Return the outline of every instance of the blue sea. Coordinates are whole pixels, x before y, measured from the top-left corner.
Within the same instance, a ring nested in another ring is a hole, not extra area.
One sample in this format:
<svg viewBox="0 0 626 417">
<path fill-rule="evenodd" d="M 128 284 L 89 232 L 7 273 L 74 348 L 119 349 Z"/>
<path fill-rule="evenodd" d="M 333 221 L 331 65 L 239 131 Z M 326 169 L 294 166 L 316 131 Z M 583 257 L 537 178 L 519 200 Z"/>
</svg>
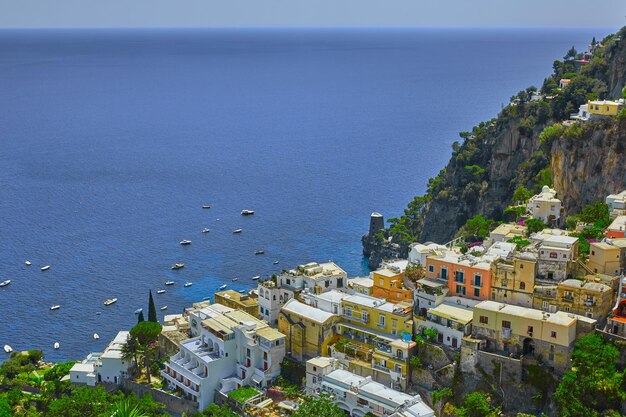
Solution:
<svg viewBox="0 0 626 417">
<path fill-rule="evenodd" d="M 158 308 L 167 304 L 169 315 L 210 295 L 223 283 L 236 290 L 252 287 L 252 275 L 267 275 L 305 262 L 334 260 L 352 276 L 369 273 L 361 252 L 360 236 L 367 230 L 371 211 L 380 211 L 387 217 L 398 215 L 413 196 L 424 192 L 426 182 L 446 164 L 458 133 L 495 116 L 512 95 L 530 85 L 540 85 L 552 66 L 573 44 L 582 51 L 593 35 L 600 39 L 607 30 L 107 30 L 0 31 L 0 280 L 11 279 L 11 285 L 0 289 L 0 345 L 9 344 L 16 350 L 41 348 L 49 360 L 80 359 L 91 351 L 101 351 L 117 331 L 130 328 L 136 321 L 134 310 L 147 307 L 148 291 L 163 287 L 166 280 L 177 282 L 162 295 L 154 295 Z M 104 299 L 118 297 L 118 303 L 105 308 Z M 241 217 L 241 209 L 256 210 L 255 216 Z M 186 263 L 182 270 L 169 269 L 176 262 Z M 183 238 L 193 241 L 189 246 L 178 245 Z M 61 350 L 52 350 L 53 342 L 60 341 Z M 265 249 L 265 255 L 254 255 L 255 249 Z"/>
</svg>

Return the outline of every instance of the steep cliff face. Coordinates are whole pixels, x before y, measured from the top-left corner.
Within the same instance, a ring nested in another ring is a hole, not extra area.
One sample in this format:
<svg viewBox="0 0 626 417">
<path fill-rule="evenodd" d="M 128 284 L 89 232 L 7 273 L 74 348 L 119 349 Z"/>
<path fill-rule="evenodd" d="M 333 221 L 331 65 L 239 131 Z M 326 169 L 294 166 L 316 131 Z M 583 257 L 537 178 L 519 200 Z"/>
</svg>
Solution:
<svg viewBox="0 0 626 417">
<path fill-rule="evenodd" d="M 579 213 L 583 206 L 598 200 L 603 200 L 608 194 L 619 192 L 626 188 L 626 130 L 624 124 L 610 119 L 587 124 L 581 137 L 577 138 L 563 137 L 553 143 L 551 155 L 551 164 L 554 186 L 565 207 L 567 214 Z"/>
<path fill-rule="evenodd" d="M 419 198 L 419 204 L 411 203 L 400 220 L 384 233 L 399 246 L 391 248 L 389 244 L 364 241 L 364 248 L 370 258 L 370 266 L 374 267 L 387 255 L 396 255 L 398 247 L 404 256 L 409 243 L 413 241 L 445 243 L 451 239 L 470 217 L 479 214 L 497 221 L 502 219 L 504 209 L 511 204 L 514 190 L 521 185 L 534 192 L 551 179 L 569 215 L 578 211 L 586 204 L 603 198 L 608 194 L 626 188 L 625 123 L 608 120 L 589 123 L 575 137 L 563 137 L 550 144 L 540 143 L 540 134 L 545 127 L 565 119 L 590 97 L 618 99 L 626 82 L 626 30 L 623 29 L 614 36 L 606 38 L 587 65 L 581 66 L 574 59 L 555 65 L 555 72 L 546 79 L 541 89 L 544 94 L 552 97 L 537 101 L 531 101 L 532 89 L 518 93 L 516 102 L 504 108 L 496 118 L 474 128 L 471 133 L 462 135 L 463 141 L 454 145 L 451 159 L 439 175 L 429 181 L 427 194 Z M 577 72 L 567 89 L 559 91 L 556 87 L 560 78 L 570 77 L 571 71 Z"/>
</svg>

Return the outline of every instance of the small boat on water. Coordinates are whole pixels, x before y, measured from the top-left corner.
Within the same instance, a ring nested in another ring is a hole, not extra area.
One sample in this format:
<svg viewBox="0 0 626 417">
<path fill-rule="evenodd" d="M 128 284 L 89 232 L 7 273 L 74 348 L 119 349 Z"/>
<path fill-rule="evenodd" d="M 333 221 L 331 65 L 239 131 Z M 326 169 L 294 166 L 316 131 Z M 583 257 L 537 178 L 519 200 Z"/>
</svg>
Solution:
<svg viewBox="0 0 626 417">
<path fill-rule="evenodd" d="M 50 307 L 50 310 L 56 310 L 60 309 L 60 305 L 54 305 Z"/>
<path fill-rule="evenodd" d="M 186 265 L 182 263 L 178 263 L 174 265 L 170 268 L 174 270 L 183 268 Z"/>
<path fill-rule="evenodd" d="M 258 275 L 251 278 L 254 282 L 255 281 L 260 279 L 260 275 Z"/>
<path fill-rule="evenodd" d="M 94 333 L 93 336 L 94 339 L 97 340 L 101 337 L 96 333 Z"/>
<path fill-rule="evenodd" d="M 220 286 L 219 289 L 219 290 L 223 290 L 227 288 L 227 284 L 224 284 Z"/>
<path fill-rule="evenodd" d="M 115 303 L 119 299 L 115 298 L 111 298 L 113 299 L 107 299 L 104 301 L 104 305 L 107 306 Z"/>
<path fill-rule="evenodd" d="M 275 265 L 279 264 L 279 261 L 277 260 L 272 263 Z"/>
<path fill-rule="evenodd" d="M 210 229 L 206 228 L 203 228 L 202 231 L 202 233 L 209 233 Z"/>
<path fill-rule="evenodd" d="M 11 346 L 7 344 L 5 345 L 4 346 L 4 351 L 7 353 L 11 353 L 13 350 Z"/>
<path fill-rule="evenodd" d="M 184 287 L 189 287 L 193 285 L 193 283 L 191 282 L 186 282 L 184 285 Z"/>
<path fill-rule="evenodd" d="M 263 250 L 256 250 L 255 253 L 255 255 L 261 255 L 265 253 L 265 251 Z"/>
<path fill-rule="evenodd" d="M 203 301 L 207 301 L 211 299 L 211 297 L 209 296 L 205 297 L 201 300 Z"/>
<path fill-rule="evenodd" d="M 182 240 L 181 242 L 180 240 L 180 245 L 190 245 L 192 242 L 189 240 Z"/>
<path fill-rule="evenodd" d="M 1 282 L 0 283 L 0 287 L 3 287 L 9 285 L 11 282 L 11 280 L 5 280 Z"/>
<path fill-rule="evenodd" d="M 241 211 L 241 215 L 246 216 L 253 215 L 256 213 L 252 210 L 249 210 L 245 209 Z"/>
<path fill-rule="evenodd" d="M 211 205 L 207 204 L 202 205 L 202 208 L 205 209 L 210 209 L 211 207 Z"/>
<path fill-rule="evenodd" d="M 43 266 L 41 269 L 41 271 L 45 271 L 49 269 L 50 269 L 51 266 L 49 265 L 45 265 L 47 266 Z"/>
<path fill-rule="evenodd" d="M 239 290 L 238 292 L 243 294 L 244 292 L 245 294 L 245 290 L 241 289 L 243 290 Z"/>
<path fill-rule="evenodd" d="M 167 281 L 166 280 L 165 285 L 169 286 L 170 285 L 174 285 L 175 282 L 173 281 Z"/>
<path fill-rule="evenodd" d="M 25 262 L 26 267 L 27 266 L 31 266 L 31 262 L 27 260 Z"/>
<path fill-rule="evenodd" d="M 162 311 L 167 310 L 168 307 L 167 306 L 163 306 L 159 309 Z"/>
<path fill-rule="evenodd" d="M 162 294 L 166 292 L 167 291 L 163 289 L 159 289 L 155 292 L 158 294 Z"/>
<path fill-rule="evenodd" d="M 138 309 L 134 311 L 134 314 L 138 315 L 138 314 L 142 313 L 143 309 L 142 308 L 138 308 Z"/>
<path fill-rule="evenodd" d="M 235 229 L 234 231 L 233 229 L 233 234 L 238 234 L 242 232 L 242 229 Z"/>
<path fill-rule="evenodd" d="M 236 281 L 238 280 L 238 277 L 234 277 L 234 279 L 233 277 L 231 281 L 235 282 Z"/>
<path fill-rule="evenodd" d="M 55 342 L 53 346 L 55 350 L 57 350 L 61 347 L 60 346 L 59 342 Z"/>
</svg>

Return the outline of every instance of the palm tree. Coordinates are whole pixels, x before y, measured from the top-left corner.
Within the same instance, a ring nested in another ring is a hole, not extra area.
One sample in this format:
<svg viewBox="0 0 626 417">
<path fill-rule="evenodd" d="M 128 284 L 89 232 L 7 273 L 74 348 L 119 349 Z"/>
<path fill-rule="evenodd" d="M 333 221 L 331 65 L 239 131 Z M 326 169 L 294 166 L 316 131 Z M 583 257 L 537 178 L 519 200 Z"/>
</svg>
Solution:
<svg viewBox="0 0 626 417">
<path fill-rule="evenodd" d="M 129 400 L 125 400 L 118 402 L 115 406 L 115 410 L 111 416 L 112 417 L 149 417 L 149 415 L 142 410 L 137 404 L 133 408 Z"/>
</svg>

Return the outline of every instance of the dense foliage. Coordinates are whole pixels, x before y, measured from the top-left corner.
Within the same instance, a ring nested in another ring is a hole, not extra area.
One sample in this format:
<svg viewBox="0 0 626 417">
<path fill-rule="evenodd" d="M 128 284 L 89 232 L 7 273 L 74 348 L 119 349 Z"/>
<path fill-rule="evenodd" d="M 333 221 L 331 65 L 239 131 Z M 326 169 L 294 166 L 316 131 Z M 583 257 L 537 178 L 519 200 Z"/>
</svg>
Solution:
<svg viewBox="0 0 626 417">
<path fill-rule="evenodd" d="M 319 397 L 306 399 L 292 415 L 294 417 L 309 417 L 313 416 L 318 417 L 345 417 L 344 413 L 327 395 L 322 395 Z"/>
</svg>

